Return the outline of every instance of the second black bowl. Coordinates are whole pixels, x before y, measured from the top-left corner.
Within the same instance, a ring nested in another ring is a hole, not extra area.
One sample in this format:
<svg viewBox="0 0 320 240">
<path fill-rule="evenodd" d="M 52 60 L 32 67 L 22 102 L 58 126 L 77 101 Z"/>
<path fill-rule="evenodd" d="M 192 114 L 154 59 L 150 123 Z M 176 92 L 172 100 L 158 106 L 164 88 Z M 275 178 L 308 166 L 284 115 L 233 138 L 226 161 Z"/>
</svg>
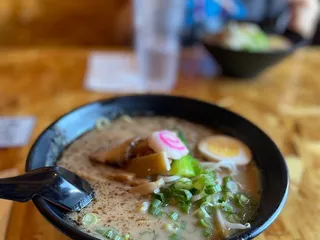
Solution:
<svg viewBox="0 0 320 240">
<path fill-rule="evenodd" d="M 202 41 L 204 46 L 221 67 L 224 75 L 233 77 L 242 78 L 251 78 L 256 76 L 264 70 L 269 67 L 276 64 L 286 57 L 291 54 L 299 47 L 301 47 L 307 44 L 307 40 L 304 39 L 299 35 L 291 31 L 286 31 L 284 34 L 285 37 L 291 41 L 292 45 L 291 47 L 283 50 L 279 50 L 267 52 L 250 52 L 246 51 L 234 50 L 222 47 L 215 43 L 211 41 L 205 40 Z"/>
</svg>

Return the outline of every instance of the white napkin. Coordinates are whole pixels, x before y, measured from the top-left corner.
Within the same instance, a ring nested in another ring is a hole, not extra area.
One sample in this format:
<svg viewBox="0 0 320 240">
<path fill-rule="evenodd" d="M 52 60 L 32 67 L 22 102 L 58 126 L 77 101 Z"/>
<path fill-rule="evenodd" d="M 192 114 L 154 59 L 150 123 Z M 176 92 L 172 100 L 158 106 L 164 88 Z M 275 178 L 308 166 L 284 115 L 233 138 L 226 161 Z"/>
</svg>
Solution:
<svg viewBox="0 0 320 240">
<path fill-rule="evenodd" d="M 0 148 L 11 147 L 18 147 L 27 144 L 31 136 L 34 127 L 36 122 L 36 118 L 32 116 L 14 117 L 5 116 L 1 116 L 0 119 Z"/>
<path fill-rule="evenodd" d="M 138 70 L 137 70 L 135 57 L 133 54 L 122 52 L 112 52 L 108 53 L 98 52 L 94 52 L 89 55 L 87 66 L 87 70 L 84 81 L 84 85 L 87 89 L 100 92 L 117 92 L 121 93 L 136 92 L 141 92 L 143 89 L 143 84 L 141 80 L 138 76 Z"/>
</svg>

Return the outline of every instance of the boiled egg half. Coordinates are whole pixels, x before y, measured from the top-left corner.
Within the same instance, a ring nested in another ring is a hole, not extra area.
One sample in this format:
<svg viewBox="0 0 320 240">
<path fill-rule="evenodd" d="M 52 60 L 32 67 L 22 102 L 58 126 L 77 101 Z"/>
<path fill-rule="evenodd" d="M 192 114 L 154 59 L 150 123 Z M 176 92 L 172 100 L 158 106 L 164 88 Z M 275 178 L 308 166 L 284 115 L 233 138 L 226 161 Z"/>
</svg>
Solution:
<svg viewBox="0 0 320 240">
<path fill-rule="evenodd" d="M 218 162 L 223 161 L 231 161 L 238 165 L 245 165 L 250 162 L 252 158 L 252 154 L 250 150 L 244 143 L 239 140 L 229 136 L 221 135 L 214 135 L 216 136 L 211 136 L 204 139 L 199 142 L 198 147 L 199 150 L 208 161 L 214 161 Z"/>
</svg>

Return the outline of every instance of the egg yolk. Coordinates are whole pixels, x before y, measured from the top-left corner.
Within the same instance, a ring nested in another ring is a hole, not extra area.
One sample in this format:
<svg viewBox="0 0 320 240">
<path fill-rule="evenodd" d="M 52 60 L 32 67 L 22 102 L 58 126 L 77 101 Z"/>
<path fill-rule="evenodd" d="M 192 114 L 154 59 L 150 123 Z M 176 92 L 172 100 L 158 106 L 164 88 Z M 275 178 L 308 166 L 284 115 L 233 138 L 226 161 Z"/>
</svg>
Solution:
<svg viewBox="0 0 320 240">
<path fill-rule="evenodd" d="M 240 149 L 241 149 L 238 143 L 237 142 L 230 139 L 217 138 L 215 139 L 210 139 L 207 143 L 207 150 L 214 154 L 225 157 L 234 157 L 240 154 Z"/>
</svg>

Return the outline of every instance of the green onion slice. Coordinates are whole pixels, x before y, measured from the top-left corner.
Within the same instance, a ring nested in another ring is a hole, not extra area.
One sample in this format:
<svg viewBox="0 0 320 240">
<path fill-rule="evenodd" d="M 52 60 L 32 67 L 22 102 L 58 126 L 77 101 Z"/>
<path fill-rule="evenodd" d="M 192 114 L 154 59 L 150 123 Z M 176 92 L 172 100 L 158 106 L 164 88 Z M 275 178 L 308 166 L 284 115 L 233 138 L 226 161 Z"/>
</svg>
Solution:
<svg viewBox="0 0 320 240">
<path fill-rule="evenodd" d="M 104 236 L 111 239 L 113 237 L 114 233 L 112 230 L 108 230 Z"/>
<path fill-rule="evenodd" d="M 208 237 L 212 236 L 213 232 L 212 234 L 212 229 L 208 229 L 208 228 L 204 230 L 203 229 L 203 233 L 204 237 Z"/>
<path fill-rule="evenodd" d="M 155 208 L 159 207 L 162 203 L 159 199 L 154 199 L 151 204 L 151 206 Z"/>
<path fill-rule="evenodd" d="M 175 233 L 178 232 L 179 228 L 176 224 L 166 224 L 165 227 L 166 230 L 171 233 Z"/>
<path fill-rule="evenodd" d="M 212 228 L 211 223 L 210 225 L 209 219 L 203 218 L 204 219 L 200 219 L 200 225 L 205 228 Z"/>
<path fill-rule="evenodd" d="M 227 204 L 225 204 L 222 208 L 223 211 L 227 213 L 234 213 L 235 212 L 233 207 L 231 205 Z"/>
<path fill-rule="evenodd" d="M 181 203 L 180 207 L 182 212 L 187 213 L 185 214 L 189 214 L 190 210 L 191 210 L 192 204 L 191 202 L 184 202 L 182 203 Z"/>
<path fill-rule="evenodd" d="M 121 236 L 120 235 L 116 235 L 111 239 L 116 240 L 121 240 Z"/>
<path fill-rule="evenodd" d="M 178 180 L 174 185 L 176 189 L 184 189 L 191 190 L 193 188 L 193 184 L 191 180 L 187 178 L 182 178 Z"/>
<path fill-rule="evenodd" d="M 165 197 L 164 193 L 160 192 L 161 193 L 156 193 L 155 192 L 154 197 L 162 202 L 165 201 Z"/>
<path fill-rule="evenodd" d="M 95 214 L 89 213 L 88 213 L 84 215 L 82 219 L 82 223 L 84 226 L 88 226 L 94 224 L 98 222 L 98 218 Z"/>
<path fill-rule="evenodd" d="M 170 219 L 174 220 L 175 221 L 179 218 L 179 214 L 176 212 L 170 212 L 168 215 Z"/>
<path fill-rule="evenodd" d="M 173 234 L 169 236 L 169 240 L 180 240 L 180 236 L 176 233 L 174 234 Z"/>
<path fill-rule="evenodd" d="M 122 236 L 123 240 L 130 240 L 130 234 L 125 234 Z"/>
<path fill-rule="evenodd" d="M 162 210 L 160 208 L 156 207 L 151 207 L 149 211 L 151 215 L 156 216 L 158 216 L 162 214 Z"/>
</svg>

